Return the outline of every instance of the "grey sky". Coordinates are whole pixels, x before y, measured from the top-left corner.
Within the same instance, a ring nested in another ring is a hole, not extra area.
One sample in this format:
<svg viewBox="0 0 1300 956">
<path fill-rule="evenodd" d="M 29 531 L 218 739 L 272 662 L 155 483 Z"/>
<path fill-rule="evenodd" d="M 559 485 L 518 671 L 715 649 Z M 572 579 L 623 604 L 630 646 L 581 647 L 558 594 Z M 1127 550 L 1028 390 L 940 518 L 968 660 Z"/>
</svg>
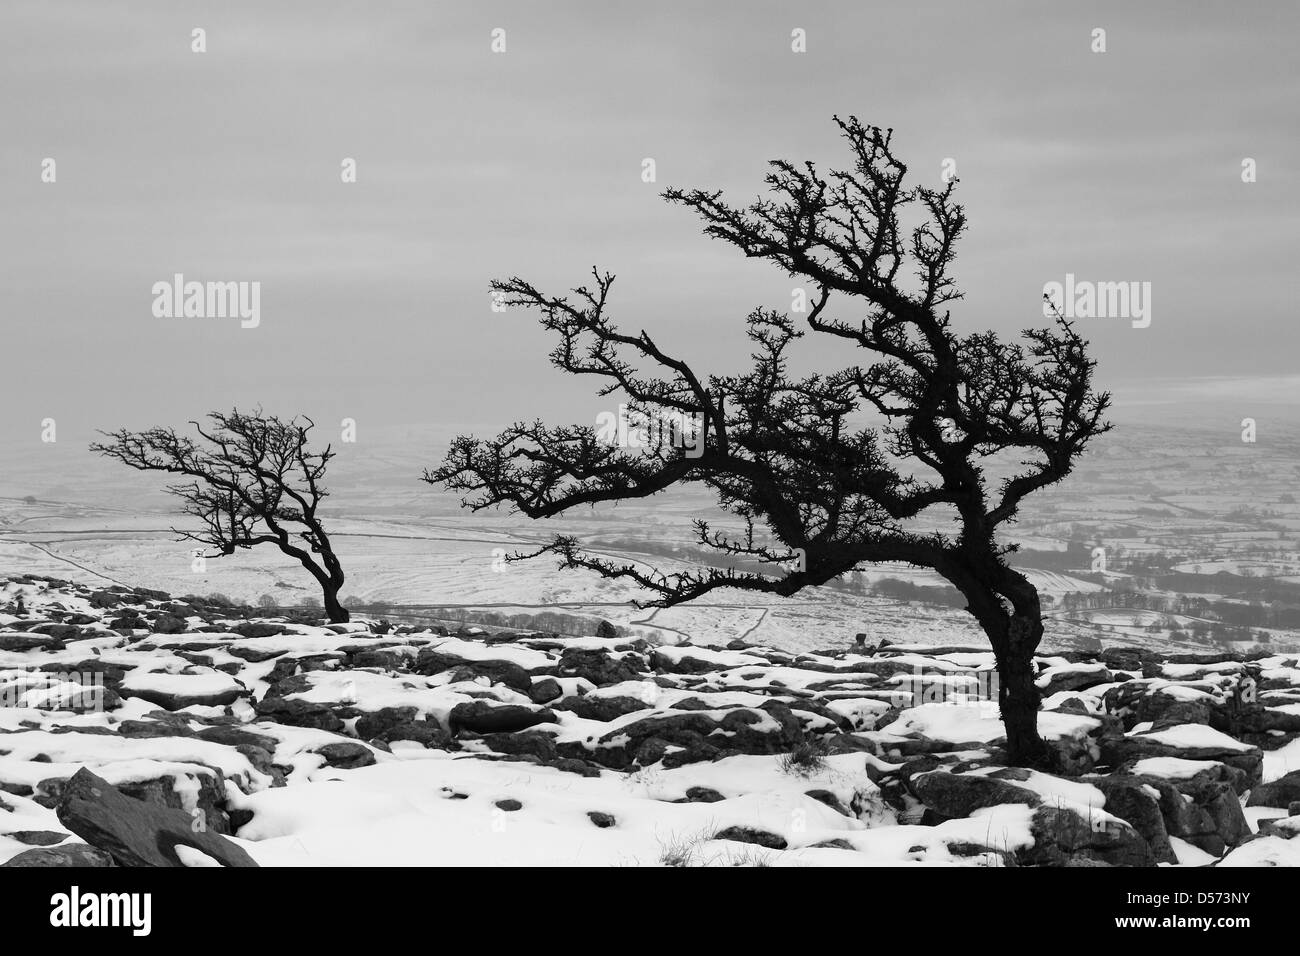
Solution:
<svg viewBox="0 0 1300 956">
<path fill-rule="evenodd" d="M 1294 373 L 1300 77 L 1295 65 L 1300 9 L 1295 3 L 315 3 L 6 2 L 0 10 L 0 256 L 5 324 L 0 439 L 38 441 L 41 418 L 56 418 L 61 442 L 85 443 L 94 428 L 173 422 L 235 403 L 377 428 L 412 423 L 492 428 L 523 416 L 590 420 L 589 384 L 566 381 L 544 359 L 552 344 L 528 315 L 490 312 L 487 280 L 516 272 L 558 292 L 582 281 L 593 263 L 618 274 L 612 312 L 624 326 L 645 326 L 702 370 L 734 371 L 747 353 L 742 318 L 754 305 L 788 306 L 790 280 L 703 238 L 692 216 L 656 198 L 665 185 L 712 186 L 752 199 L 770 157 L 844 162 L 830 119 L 836 111 L 895 128 L 895 148 L 917 177 L 937 183 L 943 158 L 954 157 L 971 224 L 956 266 L 968 299 L 954 309 L 960 328 L 1011 331 L 1038 322 L 1042 284 L 1065 277 L 1153 283 L 1153 322 L 1146 330 L 1116 319 L 1086 321 L 1106 383 L 1135 396 L 1146 379 L 1197 376 L 1262 380 Z M 237 319 L 155 319 L 150 286 L 177 271 L 188 279 L 261 281 L 261 327 L 241 330 Z M 358 160 L 359 183 L 340 183 L 342 158 Z M 1108 53 L 1089 52 L 1091 28 L 1106 28 Z M 58 184 L 40 183 L 40 161 L 57 159 Z M 1259 182 L 1240 182 L 1242 157 L 1257 159 Z M 207 29 L 207 53 L 190 53 L 191 28 Z M 806 29 L 808 53 L 790 52 L 790 30 Z M 507 53 L 489 52 L 492 28 L 507 30 Z M 641 183 L 642 158 L 656 159 L 658 183 Z"/>
</svg>

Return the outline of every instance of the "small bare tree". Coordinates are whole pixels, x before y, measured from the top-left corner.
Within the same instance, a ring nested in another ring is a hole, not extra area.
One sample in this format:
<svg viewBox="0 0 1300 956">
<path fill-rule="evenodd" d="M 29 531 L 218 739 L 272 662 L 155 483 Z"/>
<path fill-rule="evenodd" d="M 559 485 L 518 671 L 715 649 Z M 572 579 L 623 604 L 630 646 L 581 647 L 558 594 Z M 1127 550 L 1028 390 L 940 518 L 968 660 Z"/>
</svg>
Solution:
<svg viewBox="0 0 1300 956">
<path fill-rule="evenodd" d="M 90 449 L 141 471 L 154 471 L 183 476 L 192 480 L 165 489 L 185 502 L 184 513 L 198 519 L 202 527 L 197 531 L 173 529 L 184 540 L 192 540 L 216 549 L 215 557 L 260 544 L 272 544 L 306 568 L 322 588 L 324 606 L 331 622 L 348 622 L 349 614 L 337 597 L 346 577 L 317 510 L 327 494 L 320 482 L 334 453 L 329 445 L 321 453 L 308 450 L 308 436 L 315 423 L 305 417 L 285 421 L 257 410 L 247 415 L 236 410 L 209 413 L 207 426 L 191 421 L 201 442 L 180 434 L 173 428 L 159 427 L 137 432 L 124 429 L 104 434 L 108 441 L 93 443 Z"/>
<path fill-rule="evenodd" d="M 649 605 L 670 606 L 724 587 L 788 595 L 875 562 L 903 562 L 933 570 L 953 584 L 990 640 L 999 671 L 999 700 L 1011 761 L 1044 764 L 1049 754 L 1039 734 L 1033 655 L 1044 633 L 1040 599 L 1032 583 L 1004 560 L 1015 546 L 998 543 L 994 531 L 1014 519 L 1024 496 L 1064 479 L 1091 438 L 1105 431 L 1109 395 L 1092 391 L 1093 362 L 1071 324 L 1058 314 L 1054 327 L 1026 330 L 1023 343 L 1001 341 L 994 333 L 957 334 L 945 306 L 961 297 L 949 272 L 966 219 L 950 181 L 942 188 L 904 185 L 907 168 L 891 151 L 892 132 L 835 118 L 854 160 L 852 169 L 822 174 L 812 163 L 773 162 L 766 180 L 771 194 L 739 209 L 713 191 L 668 189 L 664 198 L 697 212 L 708 235 L 771 264 L 808 287 L 807 327 L 859 351 L 869 362 L 796 379 L 787 371 L 790 348 L 803 334 L 789 314 L 758 308 L 747 317 L 755 364 L 746 375 L 703 378 L 683 359 L 663 351 L 647 332 L 622 334 L 606 311 L 613 276 L 595 272 L 594 286 L 575 289 L 571 297 L 546 295 L 519 277 L 492 284 L 507 305 L 533 308 L 560 340 L 550 359 L 563 371 L 597 378 L 602 396 L 621 392 L 639 422 L 698 420 L 704 435 L 686 449 L 674 428 L 654 430 L 638 453 L 603 442 L 593 427 L 517 423 L 489 442 L 462 435 L 425 480 L 470 493 L 464 503 L 476 510 L 506 502 L 532 518 L 552 517 L 580 505 L 648 497 L 679 483 L 701 483 L 743 522 L 744 530 L 727 534 L 695 522 L 701 544 L 754 566 L 653 573 L 584 553 L 572 537 L 558 537 L 542 551 L 560 556 L 562 565 L 633 582 L 655 595 Z M 999 482 L 985 473 L 999 458 L 1007 476 Z M 909 231 L 901 217 L 913 211 L 919 220 Z"/>
</svg>

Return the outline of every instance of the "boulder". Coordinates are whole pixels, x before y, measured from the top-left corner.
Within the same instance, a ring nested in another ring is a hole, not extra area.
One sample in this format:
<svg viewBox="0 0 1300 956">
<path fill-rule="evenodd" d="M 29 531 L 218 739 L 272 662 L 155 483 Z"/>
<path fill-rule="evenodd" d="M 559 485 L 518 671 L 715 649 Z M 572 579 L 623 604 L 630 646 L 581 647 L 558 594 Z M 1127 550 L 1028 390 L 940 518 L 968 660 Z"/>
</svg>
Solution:
<svg viewBox="0 0 1300 956">
<path fill-rule="evenodd" d="M 372 749 L 360 743 L 349 741 L 340 741 L 319 746 L 314 752 L 323 758 L 326 766 L 342 769 L 353 769 L 372 765 L 376 763 L 376 758 Z"/>
<path fill-rule="evenodd" d="M 64 832 L 43 830 L 22 830 L 10 832 L 4 835 L 18 842 L 30 846 L 48 847 L 62 842 L 68 838 L 68 834 Z"/>
<path fill-rule="evenodd" d="M 201 728 L 196 735 L 201 740 L 235 747 L 248 746 L 256 747 L 273 754 L 278 745 L 277 739 L 268 735 L 257 733 L 252 730 L 241 727 L 228 725 L 217 725 Z"/>
<path fill-rule="evenodd" d="M 691 656 L 689 649 L 682 649 L 682 653 L 678 655 L 669 655 L 657 650 L 651 652 L 649 659 L 650 667 L 657 672 L 675 674 L 704 674 L 725 669 L 717 663 L 701 657 Z"/>
<path fill-rule="evenodd" d="M 1117 866 L 1152 867 L 1157 863 L 1152 849 L 1135 828 L 1125 822 L 1098 818 L 1087 819 L 1072 808 L 1043 805 L 1033 811 L 1030 829 L 1034 842 L 1032 846 L 1017 850 L 1015 856 L 1020 865 L 1043 866 L 1079 865 L 1081 860 Z"/>
<path fill-rule="evenodd" d="M 195 772 L 188 776 L 184 790 L 190 794 L 189 805 L 178 791 L 176 775 L 166 774 L 153 779 L 120 784 L 117 788 L 124 795 L 149 804 L 183 811 L 190 819 L 193 826 L 200 818 L 204 827 L 215 833 L 230 833 L 231 829 L 225 807 L 226 798 L 224 777 L 220 772 L 197 767 Z M 66 792 L 66 784 L 59 792 Z"/>
<path fill-rule="evenodd" d="M 623 696 L 603 697 L 587 695 L 564 697 L 551 705 L 554 710 L 570 712 L 581 718 L 608 722 L 620 717 L 651 708 L 642 699 Z"/>
<path fill-rule="evenodd" d="M 603 772 L 599 766 L 580 759 L 568 757 L 557 757 L 556 759 L 545 761 L 544 765 L 548 767 L 562 772 L 566 772 L 589 778 L 599 778 Z"/>
<path fill-rule="evenodd" d="M 1054 668 L 1038 680 L 1037 685 L 1043 697 L 1048 697 L 1057 693 L 1082 690 L 1102 684 L 1111 683 L 1115 677 L 1104 665 L 1080 666 Z"/>
<path fill-rule="evenodd" d="M 739 826 L 731 826 L 714 833 L 713 840 L 726 840 L 751 844 L 774 850 L 783 850 L 787 848 L 787 842 L 782 836 L 755 828 Z"/>
<path fill-rule="evenodd" d="M 257 638 L 273 636 L 284 633 L 286 629 L 285 625 L 266 622 L 243 621 L 231 627 L 230 631 L 246 638 Z"/>
<path fill-rule="evenodd" d="M 396 741 L 413 741 L 433 749 L 446 748 L 450 740 L 449 734 L 437 722 L 416 718 L 417 709 L 413 707 L 390 707 L 363 714 L 356 721 L 355 728 L 357 735 L 364 739 L 387 744 Z"/>
<path fill-rule="evenodd" d="M 728 710 L 720 717 L 714 712 L 691 711 L 682 713 L 654 714 L 622 725 L 587 745 L 592 759 L 614 769 L 625 769 L 635 764 L 646 766 L 663 760 L 667 769 L 687 763 L 716 759 L 727 754 L 766 754 L 787 753 L 805 740 L 802 724 L 786 705 L 778 701 L 771 701 L 758 708 L 736 708 Z M 561 744 L 561 753 L 570 756 L 565 749 L 574 745 Z"/>
<path fill-rule="evenodd" d="M 273 697 L 269 694 L 256 704 L 256 713 L 263 719 L 291 726 L 306 727 L 336 732 L 343 728 L 343 721 L 325 704 L 296 699 L 285 699 L 281 697 Z"/>
<path fill-rule="evenodd" d="M 259 663 L 279 657 L 287 652 L 282 648 L 266 648 L 231 646 L 226 649 L 232 656 L 251 663 Z"/>
<path fill-rule="evenodd" d="M 0 633 L 0 651 L 25 652 L 37 649 L 54 650 L 62 649 L 64 643 L 59 639 L 49 635 L 18 632 Z"/>
<path fill-rule="evenodd" d="M 1210 764 L 1206 769 L 1190 777 L 1168 778 L 1146 775 L 1134 775 L 1132 779 L 1156 790 L 1167 833 L 1216 856 L 1248 839 L 1250 832 L 1234 783 L 1241 773 L 1221 764 Z"/>
<path fill-rule="evenodd" d="M 574 648 L 565 648 L 556 666 L 558 676 L 583 678 L 598 686 L 603 686 L 642 679 L 650 668 L 644 656 L 635 652 L 609 653 L 605 651 Z"/>
<path fill-rule="evenodd" d="M 460 671 L 460 679 L 471 680 L 483 675 L 494 683 L 500 683 L 526 694 L 531 689 L 532 681 L 530 672 L 515 662 L 501 659 L 489 660 L 470 660 L 438 648 L 426 647 L 420 650 L 411 668 L 412 672 L 423 675 L 431 675 L 453 670 Z"/>
<path fill-rule="evenodd" d="M 418 720 L 401 723 L 391 728 L 376 738 L 386 743 L 401 741 L 409 741 L 419 743 L 427 749 L 447 749 L 451 737 L 435 721 Z"/>
<path fill-rule="evenodd" d="M 1148 757 L 1175 757 L 1190 760 L 1215 761 L 1243 771 L 1239 778 L 1240 793 L 1259 781 L 1262 772 L 1263 754 L 1258 748 L 1243 745 L 1224 734 L 1203 725 L 1182 723 L 1151 732 L 1102 739 L 1101 744 L 1103 761 L 1117 767 Z"/>
<path fill-rule="evenodd" d="M 119 866 L 183 866 L 174 849 L 179 845 L 189 846 L 228 867 L 254 867 L 258 865 L 241 847 L 217 833 L 193 829 L 191 816 L 183 811 L 149 804 L 133 799 L 83 766 L 68 782 L 56 811 L 61 824 L 91 845 L 108 853 Z"/>
<path fill-rule="evenodd" d="M 82 630 L 79 626 L 65 623 L 43 622 L 35 625 L 27 629 L 29 633 L 43 635 L 58 641 L 73 641 L 79 639 L 82 635 Z"/>
<path fill-rule="evenodd" d="M 817 843 L 811 844 L 811 848 L 828 848 L 855 851 L 856 847 L 848 841 L 841 838 L 824 840 Z"/>
<path fill-rule="evenodd" d="M 1286 840 L 1295 839 L 1300 833 L 1300 821 L 1292 816 L 1273 819 L 1263 819 L 1259 821 L 1258 830 L 1258 837 L 1275 837 Z"/>
<path fill-rule="evenodd" d="M 227 706 L 248 693 L 247 689 L 232 678 L 224 677 L 220 680 L 214 680 L 212 675 L 169 675 L 173 686 L 166 688 L 129 686 L 132 678 L 128 677 L 121 689 L 122 696 L 138 698 L 157 705 L 169 711 L 176 711 L 192 706 L 217 707 Z"/>
<path fill-rule="evenodd" d="M 554 679 L 549 677 L 532 684 L 526 692 L 533 703 L 541 705 L 547 704 L 560 698 L 565 694 L 562 685 Z"/>
<path fill-rule="evenodd" d="M 403 707 L 386 707 L 362 714 L 355 723 L 355 733 L 363 739 L 381 738 L 388 730 L 416 719 L 418 711 L 413 705 Z"/>
<path fill-rule="evenodd" d="M 709 803 L 720 802 L 726 799 L 725 795 L 714 789 L 701 786 L 693 786 L 687 789 L 684 800 L 685 802 L 696 803 Z"/>
<path fill-rule="evenodd" d="M 494 753 L 516 756 L 530 757 L 541 763 L 555 760 L 557 756 L 557 749 L 552 736 L 542 732 L 516 732 L 514 733 L 492 733 L 481 736 L 480 742 Z"/>
<path fill-rule="evenodd" d="M 1037 793 L 1009 782 L 981 774 L 967 773 L 959 774 L 941 770 L 934 770 L 911 775 L 910 790 L 924 805 L 944 818 L 965 818 L 980 808 L 1008 804 L 1038 805 L 1043 801 Z"/>
<path fill-rule="evenodd" d="M 1259 784 L 1251 790 L 1246 806 L 1259 806 L 1281 808 L 1290 808 L 1292 804 L 1300 800 L 1300 769 L 1288 773 L 1274 781 Z"/>
<path fill-rule="evenodd" d="M 1162 708 L 1150 718 L 1153 732 L 1188 724 L 1211 725 L 1214 717 L 1209 706 L 1203 702 L 1193 701 L 1176 701 Z M 1155 700 L 1165 699 L 1169 695 L 1155 695 Z"/>
<path fill-rule="evenodd" d="M 188 629 L 188 623 L 184 618 L 171 614 L 161 614 L 152 621 L 151 627 L 154 633 L 167 635 L 183 633 Z"/>
<path fill-rule="evenodd" d="M 1162 810 L 1159 788 L 1139 778 L 1117 774 L 1087 778 L 1087 782 L 1101 790 L 1105 796 L 1105 810 L 1130 824 L 1146 841 L 1151 848 L 1157 863 L 1177 863 L 1178 859 L 1173 849 Z"/>
<path fill-rule="evenodd" d="M 405 655 L 393 650 L 383 649 L 363 649 L 351 653 L 348 663 L 349 669 L 371 668 L 390 671 L 405 671 L 409 660 Z"/>
<path fill-rule="evenodd" d="M 87 868 L 112 867 L 116 865 L 108 853 L 84 843 L 74 843 L 57 846 L 37 848 L 18 853 L 0 866 L 7 867 L 50 867 Z"/>
<path fill-rule="evenodd" d="M 453 681 L 474 680 L 485 677 L 493 684 L 501 684 L 519 692 L 527 694 L 532 688 L 532 678 L 527 670 L 514 662 L 506 661 L 468 661 L 451 668 Z"/>
<path fill-rule="evenodd" d="M 452 733 L 463 730 L 479 733 L 517 732 L 542 723 L 552 723 L 557 719 L 553 711 L 512 704 L 493 704 L 483 699 L 455 705 L 449 714 L 449 725 Z"/>
</svg>

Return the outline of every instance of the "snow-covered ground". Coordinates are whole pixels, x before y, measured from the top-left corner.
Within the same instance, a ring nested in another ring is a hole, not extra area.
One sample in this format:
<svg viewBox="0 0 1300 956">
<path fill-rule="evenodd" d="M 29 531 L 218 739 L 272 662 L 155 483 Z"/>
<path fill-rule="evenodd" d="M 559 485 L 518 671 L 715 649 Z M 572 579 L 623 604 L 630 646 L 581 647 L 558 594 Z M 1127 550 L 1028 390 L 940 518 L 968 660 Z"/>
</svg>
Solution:
<svg viewBox="0 0 1300 956">
<path fill-rule="evenodd" d="M 219 838 L 264 866 L 425 865 L 1063 865 L 1075 859 L 1122 865 L 1300 865 L 1289 811 L 1300 790 L 1300 666 L 1295 658 L 1167 662 L 1135 652 L 1041 657 L 1038 682 L 1046 704 L 1038 725 L 1057 762 L 1052 773 L 1006 767 L 992 654 L 920 644 L 791 652 L 749 642 L 717 647 L 636 637 L 460 634 L 358 621 L 343 626 L 233 616 L 218 606 L 29 578 L 11 579 L 0 591 L 0 860 L 38 860 L 101 837 L 66 793 L 80 770 L 136 799 L 157 825 Z M 177 864 L 212 865 L 211 849 L 182 842 Z"/>
</svg>

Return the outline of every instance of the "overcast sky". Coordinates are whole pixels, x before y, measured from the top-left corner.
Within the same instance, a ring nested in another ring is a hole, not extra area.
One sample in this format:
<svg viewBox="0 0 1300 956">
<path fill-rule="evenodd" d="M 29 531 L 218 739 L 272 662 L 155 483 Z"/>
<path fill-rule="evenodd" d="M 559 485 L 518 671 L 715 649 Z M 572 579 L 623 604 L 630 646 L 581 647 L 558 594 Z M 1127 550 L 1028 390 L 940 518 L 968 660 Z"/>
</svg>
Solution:
<svg viewBox="0 0 1300 956">
<path fill-rule="evenodd" d="M 593 263 L 618 274 L 611 310 L 621 325 L 646 328 L 702 371 L 734 372 L 748 351 L 742 319 L 753 306 L 788 307 L 791 280 L 702 237 L 692 215 L 656 197 L 668 185 L 721 187 L 739 201 L 755 196 L 768 158 L 844 162 L 830 115 L 851 113 L 895 131 L 895 149 L 919 179 L 938 183 L 943 159 L 954 158 L 971 224 L 956 265 L 967 299 L 954 308 L 959 328 L 1011 331 L 1040 322 L 1042 285 L 1072 272 L 1082 279 L 1152 283 L 1152 325 L 1137 330 L 1125 319 L 1086 320 L 1105 383 L 1137 397 L 1146 379 L 1255 379 L 1284 401 L 1296 393 L 1278 378 L 1295 372 L 1300 72 L 1295 67 L 1300 5 L 1289 3 L 587 3 L 57 2 L 6 0 L 0 10 L 0 293 L 5 313 L 0 438 L 38 441 L 42 418 L 56 418 L 61 442 L 85 442 L 94 428 L 181 422 L 209 408 L 256 404 L 329 422 L 354 416 L 361 431 L 411 424 L 493 429 L 516 418 L 589 419 L 588 384 L 566 381 L 544 358 L 552 344 L 527 313 L 493 314 L 488 279 L 517 273 L 557 292 L 582 281 Z M 261 321 L 155 318 L 151 286 L 179 272 L 193 280 L 260 281 Z M 358 161 L 358 183 L 339 181 L 344 157 Z M 206 29 L 207 53 L 190 52 L 193 28 Z M 1244 157 L 1257 160 L 1258 182 L 1240 181 Z M 56 159 L 57 183 L 41 183 L 43 158 Z M 656 160 L 658 183 L 641 182 L 641 161 Z M 792 29 L 806 30 L 807 53 L 790 51 Z M 1090 52 L 1095 27 L 1106 29 L 1106 54 Z M 491 30 L 506 30 L 506 53 L 491 52 Z"/>
</svg>

